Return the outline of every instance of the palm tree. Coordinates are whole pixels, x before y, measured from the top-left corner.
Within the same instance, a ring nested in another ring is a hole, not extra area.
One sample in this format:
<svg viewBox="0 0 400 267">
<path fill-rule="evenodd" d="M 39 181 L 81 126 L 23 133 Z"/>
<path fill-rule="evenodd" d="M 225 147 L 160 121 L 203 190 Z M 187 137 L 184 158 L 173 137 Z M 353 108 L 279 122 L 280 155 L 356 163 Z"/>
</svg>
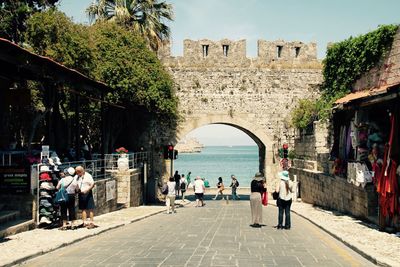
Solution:
<svg viewBox="0 0 400 267">
<path fill-rule="evenodd" d="M 94 0 L 92 4 L 88 7 L 86 11 L 91 22 L 98 20 L 112 21 L 125 26 L 142 36 L 148 43 L 153 50 L 157 51 L 164 41 L 167 41 L 170 37 L 170 29 L 164 22 L 173 20 L 173 14 L 172 5 L 168 4 L 164 1 L 156 0 Z"/>
</svg>

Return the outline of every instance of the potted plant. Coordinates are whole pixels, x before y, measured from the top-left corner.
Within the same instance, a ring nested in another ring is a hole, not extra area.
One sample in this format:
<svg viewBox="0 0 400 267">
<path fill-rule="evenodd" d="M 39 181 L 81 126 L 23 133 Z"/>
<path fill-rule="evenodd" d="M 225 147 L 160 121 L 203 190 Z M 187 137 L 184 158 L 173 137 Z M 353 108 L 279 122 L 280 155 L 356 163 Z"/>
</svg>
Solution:
<svg viewBox="0 0 400 267">
<path fill-rule="evenodd" d="M 117 161 L 118 170 L 121 171 L 127 171 L 129 168 L 129 160 L 127 156 L 128 150 L 123 147 L 121 147 L 115 150 L 119 155 L 119 157 Z"/>
</svg>

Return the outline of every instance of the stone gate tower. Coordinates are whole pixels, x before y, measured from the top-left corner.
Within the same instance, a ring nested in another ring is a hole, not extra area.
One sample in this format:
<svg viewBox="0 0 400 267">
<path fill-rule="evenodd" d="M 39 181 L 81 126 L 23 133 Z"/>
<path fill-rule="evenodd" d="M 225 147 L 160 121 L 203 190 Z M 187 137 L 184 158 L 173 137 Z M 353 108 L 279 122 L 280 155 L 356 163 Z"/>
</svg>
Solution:
<svg viewBox="0 0 400 267">
<path fill-rule="evenodd" d="M 185 40 L 183 57 L 172 57 L 170 53 L 170 47 L 166 46 L 160 51 L 159 56 L 165 66 L 171 73 L 177 85 L 176 92 L 179 99 L 179 109 L 185 120 L 179 125 L 178 139 L 182 138 L 191 131 L 199 127 L 210 124 L 224 124 L 238 128 L 250 136 L 258 144 L 260 161 L 259 168 L 270 179 L 277 169 L 274 163 L 274 156 L 278 143 L 288 141 L 293 134 L 288 123 L 288 119 L 291 109 L 295 106 L 299 99 L 316 97 L 319 93 L 318 86 L 322 81 L 322 64 L 317 58 L 316 43 L 311 43 L 276 41 L 271 42 L 262 40 L 258 40 L 258 56 L 254 58 L 246 58 L 246 40 L 233 41 L 225 39 L 215 42 L 206 39 L 201 41 Z"/>
</svg>

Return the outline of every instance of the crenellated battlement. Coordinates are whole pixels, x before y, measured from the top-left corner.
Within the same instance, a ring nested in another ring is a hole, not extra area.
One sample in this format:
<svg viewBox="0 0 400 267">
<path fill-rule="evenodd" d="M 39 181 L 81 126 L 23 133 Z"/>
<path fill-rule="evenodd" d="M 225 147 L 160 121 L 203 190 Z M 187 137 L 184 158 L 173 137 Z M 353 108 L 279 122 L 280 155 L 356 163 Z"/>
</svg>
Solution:
<svg viewBox="0 0 400 267">
<path fill-rule="evenodd" d="M 317 48 L 316 43 L 310 43 L 306 44 L 299 41 L 288 42 L 281 40 L 274 41 L 258 40 L 258 53 L 256 58 L 247 58 L 246 53 L 246 40 L 233 41 L 228 39 L 224 39 L 219 41 L 212 41 L 207 39 L 197 40 L 199 41 L 185 39 L 183 49 L 183 57 L 171 57 L 170 44 L 166 44 L 159 52 L 160 58 L 165 62 L 176 63 L 194 65 L 198 64 L 233 65 L 265 64 L 278 63 L 294 63 L 317 62 Z"/>
</svg>

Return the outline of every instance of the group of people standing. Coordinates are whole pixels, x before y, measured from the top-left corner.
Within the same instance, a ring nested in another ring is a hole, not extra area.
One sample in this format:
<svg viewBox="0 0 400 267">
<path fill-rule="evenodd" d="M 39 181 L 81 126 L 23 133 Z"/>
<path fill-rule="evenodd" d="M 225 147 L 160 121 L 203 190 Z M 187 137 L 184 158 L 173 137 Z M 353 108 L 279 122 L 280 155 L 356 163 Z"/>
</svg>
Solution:
<svg viewBox="0 0 400 267">
<path fill-rule="evenodd" d="M 292 203 L 293 183 L 289 178 L 289 173 L 285 170 L 278 174 L 279 180 L 274 191 L 277 196 L 278 218 L 278 225 L 275 227 L 278 229 L 284 229 L 289 230 L 291 227 L 290 208 Z M 251 183 L 251 189 L 250 200 L 252 223 L 250 226 L 258 228 L 262 227 L 262 195 L 267 192 L 266 181 L 262 174 L 258 172 L 253 179 Z M 285 224 L 283 224 L 283 216 L 285 213 Z"/>
<path fill-rule="evenodd" d="M 58 229 L 62 230 L 66 230 L 69 228 L 73 230 L 77 228 L 76 219 L 76 209 L 75 207 L 76 195 L 78 195 L 79 205 L 78 203 L 79 208 L 82 212 L 82 226 L 91 229 L 97 227 L 94 223 L 94 213 L 95 205 L 92 190 L 94 186 L 94 181 L 92 175 L 86 171 L 82 166 L 77 166 L 76 168 L 70 167 L 66 169 L 62 175 L 63 177 L 59 181 L 56 187 L 59 191 L 63 186 L 68 194 L 67 202 L 60 202 L 60 207 L 62 222 L 62 226 Z M 90 222 L 87 221 L 87 216 L 89 213 Z M 68 218 L 71 223 L 68 226 Z"/>
</svg>

